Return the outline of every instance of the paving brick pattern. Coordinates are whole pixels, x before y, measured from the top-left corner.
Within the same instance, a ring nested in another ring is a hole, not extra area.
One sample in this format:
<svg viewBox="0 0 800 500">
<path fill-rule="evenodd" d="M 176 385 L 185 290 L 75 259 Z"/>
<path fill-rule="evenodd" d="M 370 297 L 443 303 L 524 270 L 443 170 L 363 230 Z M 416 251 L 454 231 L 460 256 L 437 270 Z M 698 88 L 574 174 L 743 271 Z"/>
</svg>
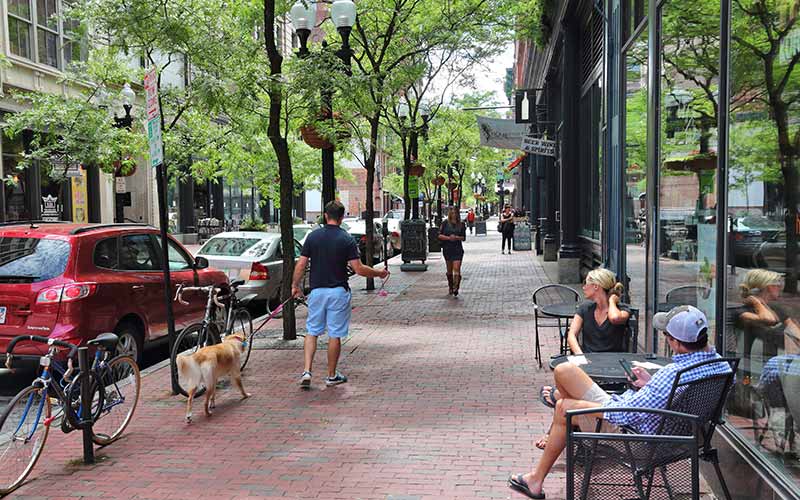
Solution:
<svg viewBox="0 0 800 500">
<path fill-rule="evenodd" d="M 143 398 L 125 438 L 97 452 L 98 464 L 82 466 L 80 435 L 52 432 L 43 457 L 26 484 L 9 498 L 42 499 L 95 497 L 135 499 L 379 499 L 386 500 L 523 498 L 506 487 L 508 473 L 527 471 L 539 453 L 531 443 L 545 428 L 550 414 L 536 399 L 536 388 L 550 379 L 549 369 L 538 370 L 534 362 L 530 296 L 533 289 L 549 280 L 530 251 L 501 256 L 499 234 L 467 241 L 460 298 L 448 298 L 442 257 L 431 257 L 426 273 L 401 273 L 393 261 L 387 297 L 363 291 L 363 280 L 354 280 L 353 336 L 344 347 L 341 368 L 351 382 L 334 388 L 324 388 L 325 352 L 318 352 L 311 391 L 301 391 L 296 382 L 303 365 L 301 350 L 256 350 L 246 371 L 245 386 L 255 396 L 240 402 L 234 390 L 219 391 L 217 413 L 210 420 L 198 414 L 191 426 L 183 423 L 184 399 L 168 394 L 168 369 L 155 370 L 143 379 Z M 547 482 L 548 498 L 563 498 L 565 480 L 563 461 Z M 558 350 L 554 330 L 543 340 L 545 357 Z M 272 321 L 266 334 L 274 334 L 281 321 Z"/>
</svg>

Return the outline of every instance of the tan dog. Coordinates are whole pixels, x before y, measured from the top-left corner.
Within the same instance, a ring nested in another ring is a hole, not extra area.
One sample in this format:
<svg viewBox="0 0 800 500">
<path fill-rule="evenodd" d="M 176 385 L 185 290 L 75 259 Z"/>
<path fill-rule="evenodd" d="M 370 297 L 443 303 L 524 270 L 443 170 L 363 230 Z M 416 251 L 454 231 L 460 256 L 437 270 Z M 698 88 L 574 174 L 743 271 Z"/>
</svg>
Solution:
<svg viewBox="0 0 800 500">
<path fill-rule="evenodd" d="M 242 382 L 240 370 L 240 357 L 245 347 L 243 334 L 238 333 L 226 336 L 222 343 L 205 347 L 190 355 L 184 355 L 178 356 L 176 361 L 181 385 L 188 393 L 186 417 L 186 423 L 192 423 L 192 404 L 195 392 L 199 386 L 204 385 L 207 389 L 205 394 L 204 409 L 206 417 L 210 417 L 215 404 L 214 400 L 217 381 L 221 376 L 229 375 L 232 381 L 239 388 L 244 400 L 252 395 L 245 391 Z"/>
</svg>

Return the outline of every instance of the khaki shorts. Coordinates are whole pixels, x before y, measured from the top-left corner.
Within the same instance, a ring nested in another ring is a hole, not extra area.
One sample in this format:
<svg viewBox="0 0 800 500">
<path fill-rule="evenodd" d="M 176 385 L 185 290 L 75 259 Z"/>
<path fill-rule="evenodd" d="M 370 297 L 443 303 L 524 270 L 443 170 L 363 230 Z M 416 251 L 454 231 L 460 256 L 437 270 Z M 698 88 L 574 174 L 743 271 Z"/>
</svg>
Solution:
<svg viewBox="0 0 800 500">
<path fill-rule="evenodd" d="M 596 403 L 604 405 L 611 400 L 611 396 L 595 383 L 594 383 L 590 389 L 583 395 L 582 400 Z M 590 415 L 581 415 L 572 419 L 573 424 L 579 426 L 583 432 L 595 432 L 597 427 L 597 417 Z M 600 432 L 609 433 L 613 433 L 618 432 L 619 427 L 602 418 L 602 423 Z"/>
</svg>

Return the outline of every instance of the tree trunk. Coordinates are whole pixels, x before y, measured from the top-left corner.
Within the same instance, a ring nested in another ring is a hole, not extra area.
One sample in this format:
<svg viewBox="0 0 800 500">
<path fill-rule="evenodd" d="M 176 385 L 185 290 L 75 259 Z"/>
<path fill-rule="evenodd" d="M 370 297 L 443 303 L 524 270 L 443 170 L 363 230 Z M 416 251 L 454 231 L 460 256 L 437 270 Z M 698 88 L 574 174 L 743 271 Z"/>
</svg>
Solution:
<svg viewBox="0 0 800 500">
<path fill-rule="evenodd" d="M 291 295 L 291 285 L 294 266 L 294 246 L 292 208 L 294 183 L 290 156 L 288 150 L 288 144 L 285 137 L 281 136 L 280 127 L 280 120 L 283 95 L 280 80 L 276 77 L 270 85 L 269 95 L 270 105 L 269 114 L 268 135 L 276 155 L 279 168 L 281 201 L 280 213 L 281 242 L 283 258 L 283 274 L 281 296 L 282 301 L 287 300 Z M 265 45 L 270 65 L 270 75 L 274 77 L 281 75 L 283 58 L 277 48 L 275 38 L 275 0 L 264 0 Z M 283 309 L 283 340 L 296 340 L 296 329 L 294 303 L 290 300 Z"/>
<path fill-rule="evenodd" d="M 409 220 L 411 217 L 411 201 L 409 195 L 409 188 L 410 166 L 411 162 L 410 157 L 410 151 L 404 151 L 403 181 L 403 187 L 404 211 L 404 219 Z"/>
</svg>

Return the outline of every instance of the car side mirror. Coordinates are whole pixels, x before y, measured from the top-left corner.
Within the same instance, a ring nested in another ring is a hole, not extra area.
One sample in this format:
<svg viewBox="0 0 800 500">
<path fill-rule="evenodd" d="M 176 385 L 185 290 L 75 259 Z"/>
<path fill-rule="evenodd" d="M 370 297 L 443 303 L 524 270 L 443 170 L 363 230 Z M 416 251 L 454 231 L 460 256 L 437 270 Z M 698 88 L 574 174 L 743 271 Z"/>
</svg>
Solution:
<svg viewBox="0 0 800 500">
<path fill-rule="evenodd" d="M 196 256 L 195 259 L 195 268 L 196 270 L 205 269 L 209 267 L 209 261 L 204 257 L 200 256 Z"/>
</svg>

